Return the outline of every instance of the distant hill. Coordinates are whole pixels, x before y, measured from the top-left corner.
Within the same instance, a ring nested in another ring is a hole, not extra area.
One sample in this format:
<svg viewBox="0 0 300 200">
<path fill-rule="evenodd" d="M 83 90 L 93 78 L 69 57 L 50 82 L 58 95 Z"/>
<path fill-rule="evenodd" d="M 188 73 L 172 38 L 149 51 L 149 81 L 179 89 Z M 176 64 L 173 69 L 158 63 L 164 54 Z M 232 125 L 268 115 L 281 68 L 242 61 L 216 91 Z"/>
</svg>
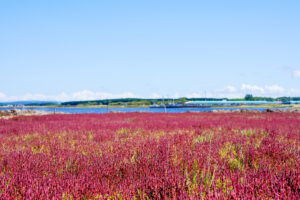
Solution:
<svg viewBox="0 0 300 200">
<path fill-rule="evenodd" d="M 108 104 L 112 106 L 139 106 L 146 105 L 144 106 L 155 104 L 159 104 L 163 103 L 167 104 L 172 103 L 185 103 L 188 101 L 220 101 L 225 100 L 242 101 L 246 100 L 253 101 L 271 101 L 269 102 L 278 101 L 287 102 L 292 100 L 295 101 L 299 101 L 300 97 L 280 97 L 276 98 L 268 97 L 255 97 L 251 95 L 246 95 L 245 98 L 236 99 L 220 98 L 187 98 L 185 97 L 173 99 L 173 98 L 164 98 L 151 99 L 135 98 L 131 98 L 109 99 L 99 100 L 77 101 L 73 101 L 63 102 L 59 105 L 64 106 L 95 106 L 108 105 Z"/>
<path fill-rule="evenodd" d="M 178 99 L 168 98 L 147 99 L 139 98 L 130 98 L 110 99 L 100 100 L 80 101 L 74 101 L 64 102 L 60 104 L 63 106 L 85 106 L 108 105 L 108 104 L 112 106 L 140 106 L 145 105 L 160 104 L 164 102 L 166 104 L 173 103 L 184 103 L 188 101 L 199 101 L 208 100 L 206 101 L 213 100 L 225 100 L 222 98 L 223 99 L 211 98 L 188 98 L 182 97 L 184 98 L 176 98 Z"/>
<path fill-rule="evenodd" d="M 97 100 L 75 101 L 62 102 L 52 101 L 22 101 L 4 102 L 0 102 L 0 106 L 13 105 L 37 106 L 56 106 L 54 105 L 61 106 L 104 106 L 108 105 L 113 106 L 148 106 L 154 104 L 159 104 L 166 103 L 164 104 L 177 103 L 185 103 L 188 101 L 219 101 L 226 100 L 241 101 L 245 100 L 256 101 L 280 101 L 284 102 L 295 101 L 300 101 L 300 97 L 280 97 L 276 98 L 266 97 L 257 97 L 250 95 L 246 95 L 245 98 L 234 99 L 222 98 L 187 98 L 185 97 L 173 99 L 174 98 L 158 98 L 154 99 L 148 98 L 147 99 L 141 98 L 129 98 L 109 99 Z"/>
<path fill-rule="evenodd" d="M 60 103 L 61 102 L 51 101 L 34 101 L 30 100 L 32 101 L 20 101 L 4 102 L 0 102 L 0 105 L 4 106 L 9 105 L 17 105 L 34 106 L 44 106 L 55 105 L 59 105 Z"/>
</svg>

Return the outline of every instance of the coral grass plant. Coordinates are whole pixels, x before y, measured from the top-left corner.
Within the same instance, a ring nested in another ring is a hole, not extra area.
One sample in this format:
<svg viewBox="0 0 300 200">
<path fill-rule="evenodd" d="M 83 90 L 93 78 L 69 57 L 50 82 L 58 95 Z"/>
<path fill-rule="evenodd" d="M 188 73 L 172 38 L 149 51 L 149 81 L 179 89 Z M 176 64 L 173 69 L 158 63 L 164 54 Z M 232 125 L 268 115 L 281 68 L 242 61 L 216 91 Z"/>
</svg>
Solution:
<svg viewBox="0 0 300 200">
<path fill-rule="evenodd" d="M 300 115 L 295 113 L 183 113 L 179 114 L 163 113 L 156 114 L 146 113 L 113 113 L 111 114 L 83 114 L 32 116 L 22 116 L 0 121 L 0 199 L 110 199 L 300 199 Z"/>
</svg>

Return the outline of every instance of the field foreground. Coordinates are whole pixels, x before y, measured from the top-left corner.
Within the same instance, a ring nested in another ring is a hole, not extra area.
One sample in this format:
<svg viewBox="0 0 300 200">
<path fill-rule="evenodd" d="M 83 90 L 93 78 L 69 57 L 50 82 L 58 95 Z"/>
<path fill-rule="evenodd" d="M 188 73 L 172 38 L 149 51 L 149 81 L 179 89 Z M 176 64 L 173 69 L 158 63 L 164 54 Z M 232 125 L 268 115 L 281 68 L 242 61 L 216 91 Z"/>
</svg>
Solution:
<svg viewBox="0 0 300 200">
<path fill-rule="evenodd" d="M 300 199 L 300 113 L 189 113 L 177 114 L 119 113 L 114 114 L 47 115 L 43 116 L 20 116 L 8 120 L 0 119 L 0 199 L 62 199 L 66 200 L 75 199 Z"/>
</svg>

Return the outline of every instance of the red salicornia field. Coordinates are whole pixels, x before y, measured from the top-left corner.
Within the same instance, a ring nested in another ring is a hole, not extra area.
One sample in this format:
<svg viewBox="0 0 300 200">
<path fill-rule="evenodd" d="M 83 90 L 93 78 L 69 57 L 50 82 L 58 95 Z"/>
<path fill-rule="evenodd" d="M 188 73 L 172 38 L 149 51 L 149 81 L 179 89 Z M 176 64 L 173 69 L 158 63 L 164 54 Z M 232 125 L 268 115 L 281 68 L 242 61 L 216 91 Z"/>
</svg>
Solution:
<svg viewBox="0 0 300 200">
<path fill-rule="evenodd" d="M 300 199 L 300 115 L 295 113 L 184 113 L 180 114 L 122 113 L 110 114 L 83 114 L 32 116 L 22 116 L 0 121 L 0 199 L 152 199 Z"/>
</svg>

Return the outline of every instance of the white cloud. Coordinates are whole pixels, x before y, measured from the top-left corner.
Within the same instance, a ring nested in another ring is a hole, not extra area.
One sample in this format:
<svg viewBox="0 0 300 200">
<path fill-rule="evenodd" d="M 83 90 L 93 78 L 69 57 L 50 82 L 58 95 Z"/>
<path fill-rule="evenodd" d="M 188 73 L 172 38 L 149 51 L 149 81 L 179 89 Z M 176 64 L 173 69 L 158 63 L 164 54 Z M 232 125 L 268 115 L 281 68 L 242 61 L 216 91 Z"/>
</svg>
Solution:
<svg viewBox="0 0 300 200">
<path fill-rule="evenodd" d="M 227 86 L 226 89 L 230 92 L 236 92 L 237 90 L 235 87 L 231 86 Z"/>
<path fill-rule="evenodd" d="M 119 94 L 114 94 L 102 92 L 94 92 L 87 90 L 82 90 L 84 91 L 77 92 L 72 94 L 71 97 L 74 100 L 86 100 L 103 99 L 120 98 L 133 98 L 138 97 L 132 93 L 128 92 L 123 93 Z"/>
<path fill-rule="evenodd" d="M 195 98 L 207 97 L 208 98 L 212 97 L 219 98 L 243 98 L 247 93 L 251 94 L 255 96 L 268 96 L 272 97 L 287 96 L 300 96 L 300 88 L 285 88 L 281 86 L 277 85 L 267 85 L 263 86 L 247 84 L 242 84 L 240 87 L 228 86 L 222 88 L 209 91 L 205 92 L 183 93 L 176 93 L 167 96 L 164 94 L 153 93 L 152 95 L 148 96 L 141 96 L 134 94 L 130 92 L 126 92 L 117 94 L 108 93 L 104 92 L 95 92 L 88 90 L 79 91 L 74 93 L 67 93 L 63 92 L 59 94 L 55 95 L 35 94 L 27 93 L 23 95 L 19 96 L 9 96 L 5 94 L 0 92 L 0 102 L 10 101 L 31 100 L 57 101 L 68 101 L 91 100 L 119 98 L 176 98 L 182 97 Z"/>
<path fill-rule="evenodd" d="M 292 89 L 287 90 L 287 96 L 300 96 L 300 89 L 290 88 Z"/>
<path fill-rule="evenodd" d="M 242 91 L 246 93 L 252 93 L 254 95 L 262 95 L 271 96 L 278 95 L 276 96 L 285 95 L 287 90 L 283 87 L 278 85 L 270 85 L 260 86 L 256 85 L 242 84 L 241 88 L 241 92 Z"/>
<path fill-rule="evenodd" d="M 199 93 L 195 92 L 196 93 L 192 93 L 184 95 L 182 96 L 189 98 L 198 98 L 201 97 L 199 98 L 204 97 L 206 96 L 207 97 L 211 94 L 208 94 L 204 95 L 203 93 Z"/>
<path fill-rule="evenodd" d="M 134 93 L 127 92 L 118 94 L 114 94 L 102 92 L 95 92 L 87 90 L 83 90 L 83 91 L 76 92 L 71 94 L 68 94 L 64 92 L 60 94 L 56 95 L 33 94 L 29 93 L 19 96 L 6 96 L 5 94 L 1 93 L 0 94 L 0 101 L 9 101 L 32 100 L 53 101 L 67 101 L 88 100 L 104 99 L 111 98 L 132 98 L 137 97 L 139 96 L 132 94 Z"/>
<path fill-rule="evenodd" d="M 153 93 L 150 98 L 162 98 L 162 96 L 157 93 Z"/>
<path fill-rule="evenodd" d="M 219 98 L 242 98 L 246 95 L 244 93 L 238 92 L 231 92 L 233 93 L 227 92 L 229 93 L 218 93 L 214 95 L 214 97 Z"/>
<path fill-rule="evenodd" d="M 227 91 L 219 91 L 223 89 L 217 89 L 213 92 L 207 92 L 205 96 L 203 93 L 191 93 L 186 95 L 182 95 L 182 96 L 190 98 L 205 98 L 203 97 L 210 98 L 242 98 L 246 95 L 245 94 L 237 91 L 231 91 L 233 92 Z"/>
<path fill-rule="evenodd" d="M 264 88 L 260 87 L 261 86 L 254 85 L 242 84 L 241 89 L 241 90 L 249 93 L 254 92 L 264 93 Z"/>
<path fill-rule="evenodd" d="M 31 100 L 35 99 L 42 100 L 47 100 L 48 96 L 41 94 L 33 94 L 27 93 L 21 97 L 23 98 L 21 99 L 27 100 Z"/>
<path fill-rule="evenodd" d="M 271 93 L 282 93 L 286 90 L 282 87 L 277 85 L 272 85 L 270 86 L 265 86 L 265 88 L 266 92 Z"/>
<path fill-rule="evenodd" d="M 232 93 L 237 91 L 237 88 L 233 86 L 230 85 L 223 88 L 218 89 L 214 90 L 217 92 L 227 92 Z"/>
<path fill-rule="evenodd" d="M 272 97 L 289 96 L 300 96 L 300 87 L 299 89 L 293 88 L 285 88 L 281 86 L 276 84 L 272 85 L 266 85 L 262 86 L 260 85 L 242 84 L 239 88 L 230 85 L 222 88 L 216 89 L 211 92 L 206 93 L 206 97 L 225 98 L 242 98 L 247 94 L 252 94 L 255 96 L 268 96 Z M 193 97 L 203 97 L 205 96 L 201 93 L 192 93 L 190 94 L 184 95 L 182 96 Z"/>
<path fill-rule="evenodd" d="M 6 95 L 0 92 L 0 100 L 4 100 L 6 97 Z"/>
<path fill-rule="evenodd" d="M 293 71 L 293 77 L 298 78 L 300 78 L 300 70 L 297 70 Z"/>
</svg>

